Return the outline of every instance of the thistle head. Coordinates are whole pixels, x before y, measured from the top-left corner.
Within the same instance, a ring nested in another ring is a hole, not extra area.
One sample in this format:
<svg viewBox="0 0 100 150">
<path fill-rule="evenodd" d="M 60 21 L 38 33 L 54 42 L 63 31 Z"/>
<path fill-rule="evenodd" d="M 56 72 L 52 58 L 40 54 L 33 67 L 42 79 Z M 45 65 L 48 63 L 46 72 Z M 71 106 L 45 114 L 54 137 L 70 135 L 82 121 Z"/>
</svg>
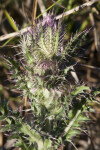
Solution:
<svg viewBox="0 0 100 150">
<path fill-rule="evenodd" d="M 43 86 L 53 88 L 57 88 L 61 89 L 61 88 L 63 84 L 67 84 L 66 82 L 68 81 L 65 77 L 70 67 L 67 68 L 68 64 L 68 54 L 70 54 L 72 48 L 72 52 L 75 51 L 76 45 L 77 47 L 79 41 L 83 38 L 86 32 L 80 33 L 82 34 L 76 34 L 65 46 L 65 39 L 64 35 L 66 34 L 63 29 L 63 26 L 61 22 L 56 20 L 55 17 L 54 13 L 49 13 L 46 17 L 41 20 L 37 20 L 37 23 L 32 27 L 24 34 L 22 35 L 20 44 L 21 50 L 22 56 L 21 54 L 22 61 L 15 65 L 16 62 L 12 62 L 12 66 L 14 66 L 15 68 L 15 73 L 14 77 L 17 83 L 19 89 L 23 90 L 24 95 L 28 95 L 30 98 L 30 95 L 34 95 L 36 93 L 32 91 L 37 91 L 40 87 L 40 83 L 42 87 Z M 22 65 L 24 69 L 23 73 L 23 75 L 21 70 L 20 69 L 20 65 Z M 17 66 L 18 66 L 18 70 L 16 67 Z M 16 73 L 16 68 L 17 70 L 17 72 Z"/>
<path fill-rule="evenodd" d="M 42 22 L 42 26 L 48 26 L 52 27 L 56 25 L 56 21 L 54 13 L 52 11 L 52 14 L 48 13 L 47 16 L 45 16 Z"/>
<path fill-rule="evenodd" d="M 23 36 L 22 41 L 22 48 L 25 55 L 25 50 L 27 54 L 28 53 L 31 53 L 32 59 L 34 59 L 38 61 L 39 58 L 39 60 L 48 59 L 52 59 L 53 56 L 60 54 L 63 49 L 62 44 L 64 40 L 64 35 L 61 30 L 61 21 L 56 21 L 54 13 L 50 14 L 50 12 L 43 20 L 39 20 L 35 25 L 34 27 L 33 27 Z"/>
</svg>

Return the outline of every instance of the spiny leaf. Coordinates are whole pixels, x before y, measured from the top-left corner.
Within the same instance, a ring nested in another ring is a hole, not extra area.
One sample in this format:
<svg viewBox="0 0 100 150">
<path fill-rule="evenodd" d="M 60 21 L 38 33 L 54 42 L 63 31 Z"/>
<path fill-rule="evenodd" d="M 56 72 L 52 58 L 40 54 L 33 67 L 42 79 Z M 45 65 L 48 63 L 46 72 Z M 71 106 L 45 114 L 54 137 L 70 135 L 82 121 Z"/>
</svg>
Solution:
<svg viewBox="0 0 100 150">
<path fill-rule="evenodd" d="M 66 47 L 66 52 L 69 54 L 73 54 L 78 47 L 80 43 L 86 36 L 89 31 L 90 30 L 86 30 L 80 33 L 76 33 L 73 38 L 72 36 L 68 43 Z"/>
<path fill-rule="evenodd" d="M 24 123 L 20 124 L 22 125 L 21 128 L 21 132 L 25 134 L 29 135 L 30 139 L 32 142 L 36 142 L 38 145 L 38 146 L 40 149 L 41 150 L 43 149 L 43 142 L 38 132 L 32 129 L 31 129 L 29 125 L 25 125 Z"/>
<path fill-rule="evenodd" d="M 89 87 L 88 87 L 84 85 L 78 87 L 77 86 L 75 90 L 71 92 L 72 95 L 76 95 L 80 93 L 83 93 L 84 90 L 89 90 Z"/>
</svg>

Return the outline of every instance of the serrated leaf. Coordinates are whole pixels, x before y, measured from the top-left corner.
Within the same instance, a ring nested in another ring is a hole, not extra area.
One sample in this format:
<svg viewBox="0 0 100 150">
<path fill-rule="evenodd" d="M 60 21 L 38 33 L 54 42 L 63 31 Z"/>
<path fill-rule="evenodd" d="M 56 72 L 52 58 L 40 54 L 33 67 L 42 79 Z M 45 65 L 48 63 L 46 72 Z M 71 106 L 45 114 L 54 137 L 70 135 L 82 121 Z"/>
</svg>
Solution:
<svg viewBox="0 0 100 150">
<path fill-rule="evenodd" d="M 22 125 L 21 129 L 20 129 L 22 133 L 23 133 L 29 136 L 29 138 L 33 143 L 36 142 L 38 146 L 39 150 L 43 150 L 43 142 L 41 138 L 41 137 L 38 132 L 32 129 L 31 128 L 29 125 L 25 125 L 24 123 L 20 124 Z"/>
<path fill-rule="evenodd" d="M 79 115 L 77 119 L 78 124 L 80 122 L 89 121 L 89 118 L 85 117 L 87 116 Z"/>
<path fill-rule="evenodd" d="M 83 85 L 79 87 L 78 87 L 73 91 L 71 93 L 72 95 L 76 95 L 80 93 L 83 93 L 84 90 L 89 90 L 89 87 Z"/>
<path fill-rule="evenodd" d="M 82 40 L 83 40 L 89 31 L 90 30 L 86 30 L 80 33 L 76 33 L 73 38 L 72 36 L 70 40 L 68 43 L 66 48 L 66 52 L 69 54 L 74 53 L 77 48 Z"/>
<path fill-rule="evenodd" d="M 80 131 L 72 128 L 70 131 L 69 129 L 69 131 L 66 135 L 66 139 L 69 140 L 69 139 L 72 140 L 70 139 L 80 133 Z"/>
</svg>

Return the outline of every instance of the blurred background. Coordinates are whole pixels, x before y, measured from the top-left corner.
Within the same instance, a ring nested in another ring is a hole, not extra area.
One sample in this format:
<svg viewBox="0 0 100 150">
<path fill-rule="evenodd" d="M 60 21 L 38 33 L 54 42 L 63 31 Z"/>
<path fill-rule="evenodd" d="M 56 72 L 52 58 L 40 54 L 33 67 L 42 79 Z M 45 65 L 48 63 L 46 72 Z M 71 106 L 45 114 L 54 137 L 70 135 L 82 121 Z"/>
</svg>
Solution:
<svg viewBox="0 0 100 150">
<path fill-rule="evenodd" d="M 86 0 L 58 0 L 58 2 L 55 0 L 0 0 L 0 100 L 5 99 L 8 101 L 12 109 L 17 109 L 18 105 L 23 105 L 23 102 L 19 95 L 20 95 L 19 91 L 14 91 L 12 82 L 10 82 L 10 76 L 9 72 L 8 67 L 3 58 L 4 56 L 8 56 L 13 58 L 17 51 L 18 51 L 16 46 L 19 42 L 19 37 L 10 38 L 4 39 L 6 40 L 1 40 L 1 36 L 16 32 L 18 27 L 19 30 L 27 27 L 33 24 L 35 18 L 38 16 L 48 8 L 50 8 L 45 14 L 50 11 L 54 10 L 54 12 L 57 16 L 71 9 L 90 1 Z M 100 2 L 99 0 L 92 5 L 84 8 L 78 11 L 64 17 L 62 19 L 66 27 L 66 39 L 70 38 L 73 35 L 77 32 L 81 32 L 86 29 L 91 29 L 88 34 L 80 49 L 75 60 L 76 64 L 74 68 L 78 77 L 80 81 L 86 83 L 89 87 L 94 88 L 100 87 Z M 78 150 L 100 150 L 100 104 L 93 104 L 92 108 L 95 108 L 95 112 L 89 114 L 91 120 L 88 124 L 84 124 L 84 128 L 89 132 L 83 133 L 77 138 L 73 139 L 75 143 Z M 11 148 L 7 142 L 7 135 L 0 133 L 0 150 L 15 150 L 15 148 Z M 65 150 L 74 150 L 73 146 L 69 143 Z M 100 94 L 96 98 L 100 103 Z"/>
</svg>

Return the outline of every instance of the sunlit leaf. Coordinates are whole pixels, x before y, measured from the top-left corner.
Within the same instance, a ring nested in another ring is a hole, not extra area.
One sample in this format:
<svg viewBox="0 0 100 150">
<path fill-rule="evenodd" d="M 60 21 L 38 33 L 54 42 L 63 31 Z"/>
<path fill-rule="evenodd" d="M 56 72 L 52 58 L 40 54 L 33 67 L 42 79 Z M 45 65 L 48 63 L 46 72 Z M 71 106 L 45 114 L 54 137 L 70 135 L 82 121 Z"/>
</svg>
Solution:
<svg viewBox="0 0 100 150">
<path fill-rule="evenodd" d="M 18 29 L 14 21 L 10 15 L 7 11 L 6 9 L 4 12 L 4 13 L 8 21 L 12 28 L 16 31 L 18 31 Z"/>
</svg>

